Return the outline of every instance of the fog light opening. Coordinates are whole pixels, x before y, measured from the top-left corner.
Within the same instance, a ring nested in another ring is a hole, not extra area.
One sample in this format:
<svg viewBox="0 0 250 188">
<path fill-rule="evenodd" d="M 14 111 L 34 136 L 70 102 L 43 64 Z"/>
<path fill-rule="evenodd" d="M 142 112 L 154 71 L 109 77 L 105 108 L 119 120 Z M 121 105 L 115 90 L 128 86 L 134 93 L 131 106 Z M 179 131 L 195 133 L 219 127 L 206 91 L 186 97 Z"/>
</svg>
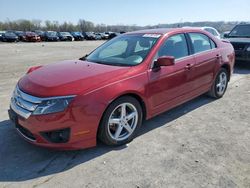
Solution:
<svg viewBox="0 0 250 188">
<path fill-rule="evenodd" d="M 42 136 L 48 141 L 54 143 L 67 143 L 69 141 L 70 135 L 70 128 L 68 128 L 64 129 L 58 130 L 46 132 L 41 133 Z"/>
</svg>

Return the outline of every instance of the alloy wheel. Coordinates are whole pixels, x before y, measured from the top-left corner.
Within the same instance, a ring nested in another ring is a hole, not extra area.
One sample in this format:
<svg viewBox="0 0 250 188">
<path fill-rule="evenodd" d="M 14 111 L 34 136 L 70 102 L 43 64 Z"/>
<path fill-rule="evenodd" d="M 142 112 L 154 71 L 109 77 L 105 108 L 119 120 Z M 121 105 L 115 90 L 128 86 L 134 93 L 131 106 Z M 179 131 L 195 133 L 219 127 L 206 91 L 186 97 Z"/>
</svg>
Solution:
<svg viewBox="0 0 250 188">
<path fill-rule="evenodd" d="M 108 133 L 110 137 L 116 141 L 122 141 L 126 139 L 131 135 L 132 135 L 136 128 L 138 121 L 138 116 L 139 118 L 138 112 L 136 108 L 133 104 L 129 103 L 123 103 L 119 105 L 118 105 L 112 112 L 109 118 L 108 123 Z"/>
</svg>

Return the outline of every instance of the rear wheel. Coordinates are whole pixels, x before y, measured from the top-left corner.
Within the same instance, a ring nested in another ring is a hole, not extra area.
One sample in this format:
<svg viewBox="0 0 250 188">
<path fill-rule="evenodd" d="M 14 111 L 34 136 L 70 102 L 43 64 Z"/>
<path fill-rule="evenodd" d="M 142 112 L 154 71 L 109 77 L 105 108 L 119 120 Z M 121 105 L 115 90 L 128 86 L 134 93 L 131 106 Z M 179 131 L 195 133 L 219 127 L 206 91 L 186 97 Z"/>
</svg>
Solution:
<svg viewBox="0 0 250 188">
<path fill-rule="evenodd" d="M 224 94 L 227 88 L 229 77 L 228 72 L 225 68 L 221 68 L 218 74 L 217 75 L 212 87 L 208 94 L 212 97 L 216 98 L 220 98 L 223 97 Z"/>
<path fill-rule="evenodd" d="M 136 135 L 137 131 L 141 125 L 142 121 L 142 110 L 139 102 L 134 98 L 129 96 L 125 96 L 118 99 L 113 102 L 107 109 L 104 114 L 99 128 L 98 135 L 99 139 L 103 142 L 108 145 L 112 145 L 116 146 L 124 144 L 130 142 Z"/>
</svg>

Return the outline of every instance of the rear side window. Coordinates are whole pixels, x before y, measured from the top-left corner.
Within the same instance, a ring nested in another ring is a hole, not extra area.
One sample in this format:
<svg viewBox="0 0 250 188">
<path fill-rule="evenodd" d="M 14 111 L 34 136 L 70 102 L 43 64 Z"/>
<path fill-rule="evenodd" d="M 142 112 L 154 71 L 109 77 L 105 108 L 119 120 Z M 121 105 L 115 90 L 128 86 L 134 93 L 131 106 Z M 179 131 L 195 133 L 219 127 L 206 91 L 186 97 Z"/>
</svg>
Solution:
<svg viewBox="0 0 250 188">
<path fill-rule="evenodd" d="M 197 53 L 205 51 L 212 49 L 211 40 L 209 37 L 203 34 L 199 33 L 189 33 L 189 35 L 191 39 L 192 45 L 193 43 L 194 53 Z M 215 45 L 214 43 L 213 45 Z"/>
<path fill-rule="evenodd" d="M 160 48 L 158 52 L 158 57 L 165 56 L 174 56 L 176 60 L 177 59 L 190 55 L 189 54 L 186 39 L 184 34 L 179 34 L 172 36 L 166 40 Z"/>
</svg>

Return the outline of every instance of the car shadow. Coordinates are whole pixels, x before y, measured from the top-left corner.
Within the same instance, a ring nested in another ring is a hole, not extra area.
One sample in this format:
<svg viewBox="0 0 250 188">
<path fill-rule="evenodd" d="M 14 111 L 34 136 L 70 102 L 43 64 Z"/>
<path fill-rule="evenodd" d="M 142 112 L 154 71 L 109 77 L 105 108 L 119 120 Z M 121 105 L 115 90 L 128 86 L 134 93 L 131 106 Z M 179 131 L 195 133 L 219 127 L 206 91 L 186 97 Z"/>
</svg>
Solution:
<svg viewBox="0 0 250 188">
<path fill-rule="evenodd" d="M 0 123 L 0 182 L 18 182 L 55 174 L 65 171 L 79 165 L 103 155 L 111 151 L 126 149 L 126 145 L 118 147 L 111 147 L 98 143 L 97 147 L 76 151 L 57 151 L 35 146 L 26 142 L 16 133 L 12 123 L 8 120 L 5 120 Z M 203 95 L 171 110 L 161 114 L 156 117 L 144 122 L 141 128 L 138 136 L 142 136 L 150 131 L 158 128 L 162 126 L 169 126 L 170 122 L 202 106 L 214 101 L 214 100 Z"/>
</svg>

